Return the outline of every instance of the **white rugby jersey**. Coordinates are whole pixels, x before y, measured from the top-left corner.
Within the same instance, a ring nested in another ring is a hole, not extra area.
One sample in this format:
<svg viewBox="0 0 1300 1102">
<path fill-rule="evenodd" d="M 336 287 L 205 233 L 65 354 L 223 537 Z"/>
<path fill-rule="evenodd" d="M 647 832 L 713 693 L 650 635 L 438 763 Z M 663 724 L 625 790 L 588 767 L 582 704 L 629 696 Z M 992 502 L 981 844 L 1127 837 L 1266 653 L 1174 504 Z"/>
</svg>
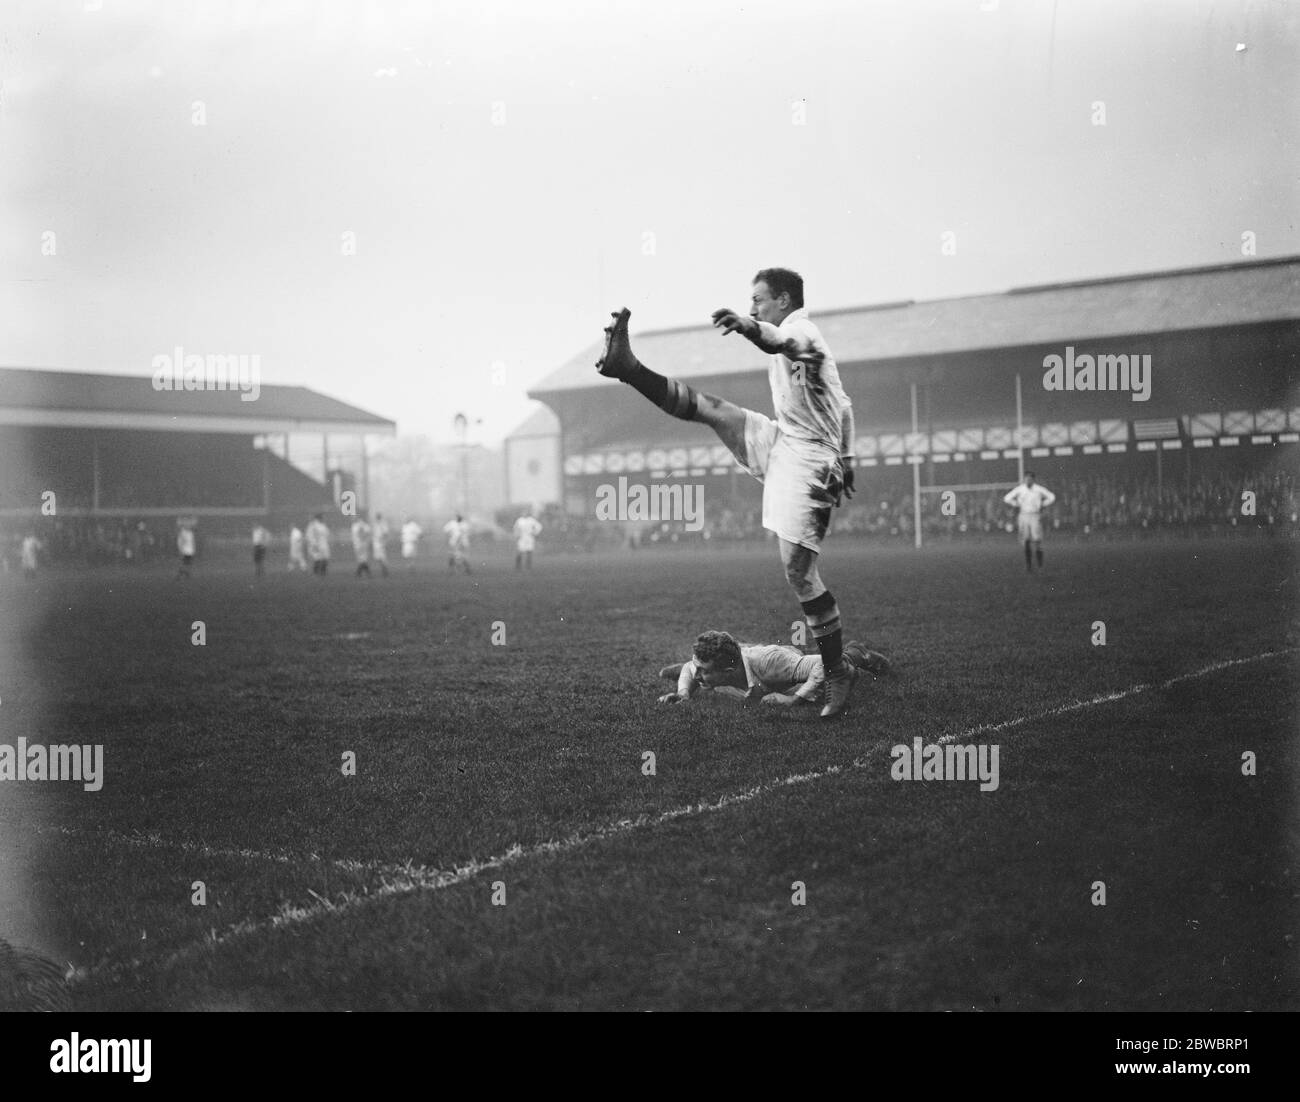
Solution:
<svg viewBox="0 0 1300 1102">
<path fill-rule="evenodd" d="M 1006 504 L 1018 507 L 1021 516 L 1037 516 L 1043 508 L 1051 505 L 1056 499 L 1054 495 L 1042 485 L 1036 484 L 1032 487 L 1022 484 L 1010 491 L 1003 499 Z"/>
<path fill-rule="evenodd" d="M 321 521 L 314 520 L 308 524 L 305 535 L 309 553 L 315 558 L 329 559 L 330 555 L 330 544 L 331 534 L 329 528 Z"/>
<path fill-rule="evenodd" d="M 788 314 L 779 327 L 761 323 L 764 338 L 770 342 L 773 336 L 787 343 L 783 351 L 772 355 L 769 376 L 776 422 L 782 433 L 793 438 L 822 443 L 843 455 L 853 454 L 852 405 L 841 384 L 837 366 L 820 332 L 804 307 Z"/>
<path fill-rule="evenodd" d="M 449 546 L 453 549 L 468 547 L 470 531 L 469 522 L 452 520 L 444 526 L 444 532 L 448 534 L 449 540 Z"/>
<path fill-rule="evenodd" d="M 517 542 L 517 550 L 522 551 L 530 551 L 535 549 L 535 538 L 542 531 L 542 527 L 536 519 L 530 516 L 522 516 L 515 521 L 513 529 Z"/>
<path fill-rule="evenodd" d="M 195 538 L 193 530 L 184 526 L 179 532 L 177 539 L 178 550 L 181 555 L 186 556 L 193 556 L 195 553 Z"/>
</svg>

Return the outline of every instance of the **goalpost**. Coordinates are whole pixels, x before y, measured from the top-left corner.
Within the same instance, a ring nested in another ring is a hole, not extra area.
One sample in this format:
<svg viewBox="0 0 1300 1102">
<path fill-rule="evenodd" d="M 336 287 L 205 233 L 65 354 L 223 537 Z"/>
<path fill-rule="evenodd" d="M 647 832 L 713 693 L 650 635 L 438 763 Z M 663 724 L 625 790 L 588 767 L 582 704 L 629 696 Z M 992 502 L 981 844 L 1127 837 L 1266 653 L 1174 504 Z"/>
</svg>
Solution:
<svg viewBox="0 0 1300 1102">
<path fill-rule="evenodd" d="M 997 491 L 1008 491 L 1024 480 L 1023 418 L 1022 409 L 1021 378 L 1018 373 L 1015 378 L 1016 422 L 1015 438 L 1018 482 L 1014 483 L 993 482 L 989 483 L 933 485 L 922 486 L 920 472 L 924 456 L 919 452 L 913 452 L 907 456 L 913 472 L 914 532 L 914 546 L 918 549 L 923 546 L 921 495 L 946 492 Z M 914 381 L 910 386 L 913 440 L 920 434 L 918 413 L 917 386 Z"/>
</svg>

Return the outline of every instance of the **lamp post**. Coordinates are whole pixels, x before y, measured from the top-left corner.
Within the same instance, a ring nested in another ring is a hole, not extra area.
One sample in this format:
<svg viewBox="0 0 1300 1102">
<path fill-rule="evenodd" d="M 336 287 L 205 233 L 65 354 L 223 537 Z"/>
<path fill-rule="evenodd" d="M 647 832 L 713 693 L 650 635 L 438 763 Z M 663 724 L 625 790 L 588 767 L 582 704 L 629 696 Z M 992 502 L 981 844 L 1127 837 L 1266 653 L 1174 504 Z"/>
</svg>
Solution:
<svg viewBox="0 0 1300 1102">
<path fill-rule="evenodd" d="M 461 511 L 464 516 L 468 517 L 470 512 L 469 503 L 468 452 L 470 446 L 468 437 L 471 426 L 471 420 L 462 412 L 458 412 L 453 419 L 453 427 L 460 453 L 461 499 L 462 506 Z M 477 426 L 482 424 L 482 418 L 473 420 L 472 425 Z"/>
</svg>

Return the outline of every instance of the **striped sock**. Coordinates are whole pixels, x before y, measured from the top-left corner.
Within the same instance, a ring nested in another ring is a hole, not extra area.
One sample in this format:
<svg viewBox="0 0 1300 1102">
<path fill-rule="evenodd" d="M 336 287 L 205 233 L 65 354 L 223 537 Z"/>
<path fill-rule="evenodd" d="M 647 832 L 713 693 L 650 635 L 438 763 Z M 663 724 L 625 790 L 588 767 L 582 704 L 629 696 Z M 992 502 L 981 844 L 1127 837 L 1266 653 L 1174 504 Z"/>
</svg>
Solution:
<svg viewBox="0 0 1300 1102">
<path fill-rule="evenodd" d="M 640 364 L 639 369 L 626 381 L 662 410 L 674 417 L 689 421 L 694 420 L 697 408 L 697 392 L 690 386 L 677 380 L 657 374 Z"/>
<path fill-rule="evenodd" d="M 842 633 L 839 609 L 831 593 L 827 591 L 817 597 L 801 603 L 807 623 L 815 639 L 822 658 L 824 672 L 829 672 L 840 664 L 842 653 Z"/>
</svg>

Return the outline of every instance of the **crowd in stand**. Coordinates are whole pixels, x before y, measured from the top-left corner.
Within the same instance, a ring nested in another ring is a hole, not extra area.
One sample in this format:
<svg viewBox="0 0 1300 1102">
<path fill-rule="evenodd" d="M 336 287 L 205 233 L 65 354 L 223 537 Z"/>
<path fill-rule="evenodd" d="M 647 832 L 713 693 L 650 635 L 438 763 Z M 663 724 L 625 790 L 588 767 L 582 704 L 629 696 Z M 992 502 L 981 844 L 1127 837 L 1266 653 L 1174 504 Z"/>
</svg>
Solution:
<svg viewBox="0 0 1300 1102">
<path fill-rule="evenodd" d="M 26 523 L 8 522 L 3 525 L 4 538 L 0 542 L 0 555 L 8 567 L 18 560 L 20 544 L 26 535 L 33 534 L 39 538 L 41 556 L 44 560 L 92 565 L 115 563 L 149 562 L 158 558 L 173 558 L 175 550 L 175 527 L 171 521 L 149 523 L 121 518 L 96 519 L 81 517 L 54 517 Z"/>
<path fill-rule="evenodd" d="M 1055 481 L 1049 486 L 1058 498 L 1045 517 L 1048 530 L 1081 536 L 1257 527 L 1300 531 L 1300 488 L 1292 474 L 1280 471 L 1250 479 L 1223 474 L 1205 475 L 1188 485 L 1182 480 L 1167 482 L 1158 490 L 1156 480 L 1125 479 L 1098 475 Z M 1004 491 L 956 491 L 948 498 L 938 493 L 922 494 L 923 534 L 944 537 L 1002 533 L 1014 529 L 1014 511 L 1003 502 Z M 853 537 L 912 537 L 915 506 L 910 487 L 897 486 L 883 490 L 865 488 L 835 512 L 831 530 L 835 535 Z M 761 509 L 725 502 L 711 506 L 706 500 L 707 530 L 712 538 L 724 540 L 762 539 Z M 1244 490 L 1254 495 L 1253 500 L 1243 498 Z"/>
<path fill-rule="evenodd" d="M 1261 529 L 1300 536 L 1300 487 L 1292 473 L 1280 471 L 1246 478 L 1225 473 L 1205 474 L 1190 483 L 1176 478 L 1158 488 L 1155 480 L 1096 475 L 1055 480 L 1049 486 L 1057 498 L 1043 518 L 1048 532 L 1078 538 L 1104 538 L 1156 534 L 1210 534 Z M 722 545 L 771 537 L 761 525 L 761 508 L 757 502 L 705 497 L 703 526 L 691 532 L 682 521 L 613 522 L 567 513 L 554 504 L 539 512 L 542 548 L 563 552 L 588 552 L 626 547 Z M 24 537 L 37 536 L 42 560 L 86 565 L 146 563 L 175 557 L 176 530 L 173 518 L 142 520 L 125 518 L 46 517 L 10 521 L 0 524 L 0 559 L 8 570 L 19 563 Z M 925 538 L 938 539 L 1004 534 L 1014 530 L 1014 511 L 1003 502 L 1003 491 L 956 491 L 950 498 L 936 492 L 922 495 L 922 522 Z M 858 494 L 835 511 L 831 530 L 834 538 L 912 539 L 914 518 L 910 485 L 883 488 L 864 479 Z M 516 507 L 501 511 L 503 529 L 519 514 Z"/>
</svg>

